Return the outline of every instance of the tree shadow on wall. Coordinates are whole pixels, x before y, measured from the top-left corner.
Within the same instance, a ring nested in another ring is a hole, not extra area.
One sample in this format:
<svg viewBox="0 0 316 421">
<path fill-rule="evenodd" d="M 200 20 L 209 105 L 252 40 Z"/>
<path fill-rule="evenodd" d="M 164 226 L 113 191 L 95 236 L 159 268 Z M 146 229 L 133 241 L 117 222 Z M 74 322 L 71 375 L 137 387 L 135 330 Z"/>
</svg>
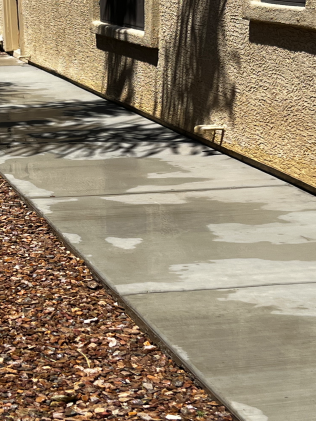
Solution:
<svg viewBox="0 0 316 421">
<path fill-rule="evenodd" d="M 103 36 L 96 35 L 96 44 L 97 48 L 105 52 L 105 62 L 104 67 L 105 71 L 102 86 L 103 92 L 107 98 L 118 100 L 127 104 L 133 105 L 136 93 L 134 76 L 139 62 L 143 62 L 156 67 L 158 62 L 158 49 L 145 47 L 140 45 L 129 43 L 123 40 L 118 40 Z M 147 89 L 144 85 L 142 89 Z"/>
<path fill-rule="evenodd" d="M 228 67 L 240 68 L 238 52 L 229 50 L 226 44 L 226 36 L 224 18 L 227 0 L 184 0 L 178 3 L 176 23 L 160 22 L 165 26 L 165 31 L 168 35 L 160 39 L 159 60 L 158 64 L 158 50 L 135 45 L 123 41 L 119 41 L 103 36 L 97 36 L 97 47 L 105 52 L 105 74 L 103 83 L 105 96 L 121 101 L 133 106 L 136 98 L 141 105 L 148 108 L 148 104 L 142 101 L 142 97 L 146 96 L 146 82 L 152 87 L 153 81 L 144 80 L 139 87 L 135 86 L 135 77 L 140 62 L 145 62 L 158 67 L 155 73 L 156 85 L 162 86 L 152 93 L 155 99 L 153 113 L 157 118 L 192 132 L 194 125 L 209 122 L 212 118 L 212 113 L 217 112 L 224 114 L 224 118 L 233 120 L 233 111 L 235 96 L 235 83 L 229 74 Z M 169 33 L 166 29 L 169 24 Z"/>
<path fill-rule="evenodd" d="M 226 6 L 226 0 L 183 0 L 178 7 L 176 24 L 173 30 L 171 40 L 165 41 L 165 53 L 163 69 L 163 85 L 160 114 L 163 119 L 191 131 L 195 125 L 209 122 L 211 113 L 220 111 L 233 120 L 233 111 L 235 96 L 235 85 L 228 72 L 228 65 L 239 68 L 239 57 L 236 51 L 227 51 L 225 55 L 227 62 L 223 58 L 223 49 L 227 49 L 224 17 Z M 157 102 L 156 111 L 160 108 Z"/>
<path fill-rule="evenodd" d="M 116 29 L 107 28 L 107 36 L 96 35 L 96 47 L 105 52 L 104 63 L 104 74 L 102 82 L 102 92 L 110 99 L 114 99 L 132 105 L 133 103 L 135 91 L 134 73 L 137 66 L 137 62 L 144 61 L 151 64 L 156 65 L 158 60 L 158 51 L 153 53 L 148 49 L 132 43 L 127 43 L 127 34 L 120 31 L 120 40 L 115 39 Z M 100 21 L 109 22 L 113 25 L 119 25 L 115 28 L 123 27 L 128 21 L 131 25 L 127 24 L 129 26 L 135 27 L 135 24 L 140 23 L 139 18 L 141 15 L 142 27 L 144 26 L 144 15 L 139 9 L 144 9 L 144 0 L 100 0 L 99 5 Z M 112 37 L 109 32 L 113 31 Z"/>
</svg>

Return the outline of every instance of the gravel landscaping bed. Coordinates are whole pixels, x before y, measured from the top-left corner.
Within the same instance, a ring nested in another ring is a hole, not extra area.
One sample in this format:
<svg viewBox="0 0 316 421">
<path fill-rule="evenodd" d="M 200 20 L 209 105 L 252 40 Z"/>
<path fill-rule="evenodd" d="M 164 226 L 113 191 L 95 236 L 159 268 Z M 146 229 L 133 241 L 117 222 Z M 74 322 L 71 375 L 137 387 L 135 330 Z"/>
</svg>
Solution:
<svg viewBox="0 0 316 421">
<path fill-rule="evenodd" d="M 51 230 L 44 219 L 28 208 L 4 179 L 0 178 L 0 236 L 1 246 L 0 301 L 0 420 L 92 420 L 107 419 L 130 420 L 209 420 L 231 421 L 232 417 L 224 406 L 212 400 L 203 390 L 196 386 L 188 375 L 154 345 L 99 283 L 95 281 L 84 262 L 69 252 Z"/>
</svg>

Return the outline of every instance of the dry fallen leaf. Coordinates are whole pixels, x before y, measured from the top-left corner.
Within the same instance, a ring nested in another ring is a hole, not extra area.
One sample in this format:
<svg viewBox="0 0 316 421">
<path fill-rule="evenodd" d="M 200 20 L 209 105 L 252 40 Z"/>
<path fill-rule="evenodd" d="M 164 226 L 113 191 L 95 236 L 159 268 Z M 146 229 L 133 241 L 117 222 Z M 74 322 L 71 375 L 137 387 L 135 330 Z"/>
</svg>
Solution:
<svg viewBox="0 0 316 421">
<path fill-rule="evenodd" d="M 108 338 L 109 343 L 109 347 L 113 347 L 116 346 L 117 342 L 115 338 Z"/>
</svg>

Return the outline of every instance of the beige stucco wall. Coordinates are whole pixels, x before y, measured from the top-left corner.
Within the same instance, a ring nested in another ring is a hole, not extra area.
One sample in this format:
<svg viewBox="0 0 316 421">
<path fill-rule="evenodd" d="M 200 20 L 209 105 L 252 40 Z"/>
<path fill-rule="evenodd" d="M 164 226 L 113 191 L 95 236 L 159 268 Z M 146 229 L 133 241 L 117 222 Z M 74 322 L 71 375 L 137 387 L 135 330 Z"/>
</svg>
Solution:
<svg viewBox="0 0 316 421">
<path fill-rule="evenodd" d="M 169 123 L 193 133 L 194 125 L 214 123 L 227 125 L 223 146 L 310 184 L 316 186 L 315 156 L 316 152 L 316 31 L 283 25 L 256 22 L 243 19 L 243 0 L 158 0 L 160 21 L 158 63 L 154 62 L 158 51 L 93 34 L 89 29 L 93 18 L 91 10 L 94 0 L 46 0 L 42 2 L 23 0 L 21 10 L 23 23 L 22 44 L 22 54 L 30 54 L 32 62 L 58 72 L 107 96 L 124 102 Z"/>
</svg>

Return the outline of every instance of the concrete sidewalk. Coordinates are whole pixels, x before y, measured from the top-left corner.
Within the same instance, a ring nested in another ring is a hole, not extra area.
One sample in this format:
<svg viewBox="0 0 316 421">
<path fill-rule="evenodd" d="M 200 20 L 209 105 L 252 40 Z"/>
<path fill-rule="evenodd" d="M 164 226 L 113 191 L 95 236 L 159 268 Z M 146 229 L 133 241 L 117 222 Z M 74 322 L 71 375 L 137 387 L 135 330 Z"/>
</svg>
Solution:
<svg viewBox="0 0 316 421">
<path fill-rule="evenodd" d="M 20 193 L 33 205 L 96 272 L 184 363 L 205 384 L 243 421 L 285 421 L 316 420 L 315 406 L 316 390 L 316 263 L 316 198 L 286 183 L 230 158 L 45 72 L 1 55 L 0 60 L 0 171 Z"/>
</svg>

